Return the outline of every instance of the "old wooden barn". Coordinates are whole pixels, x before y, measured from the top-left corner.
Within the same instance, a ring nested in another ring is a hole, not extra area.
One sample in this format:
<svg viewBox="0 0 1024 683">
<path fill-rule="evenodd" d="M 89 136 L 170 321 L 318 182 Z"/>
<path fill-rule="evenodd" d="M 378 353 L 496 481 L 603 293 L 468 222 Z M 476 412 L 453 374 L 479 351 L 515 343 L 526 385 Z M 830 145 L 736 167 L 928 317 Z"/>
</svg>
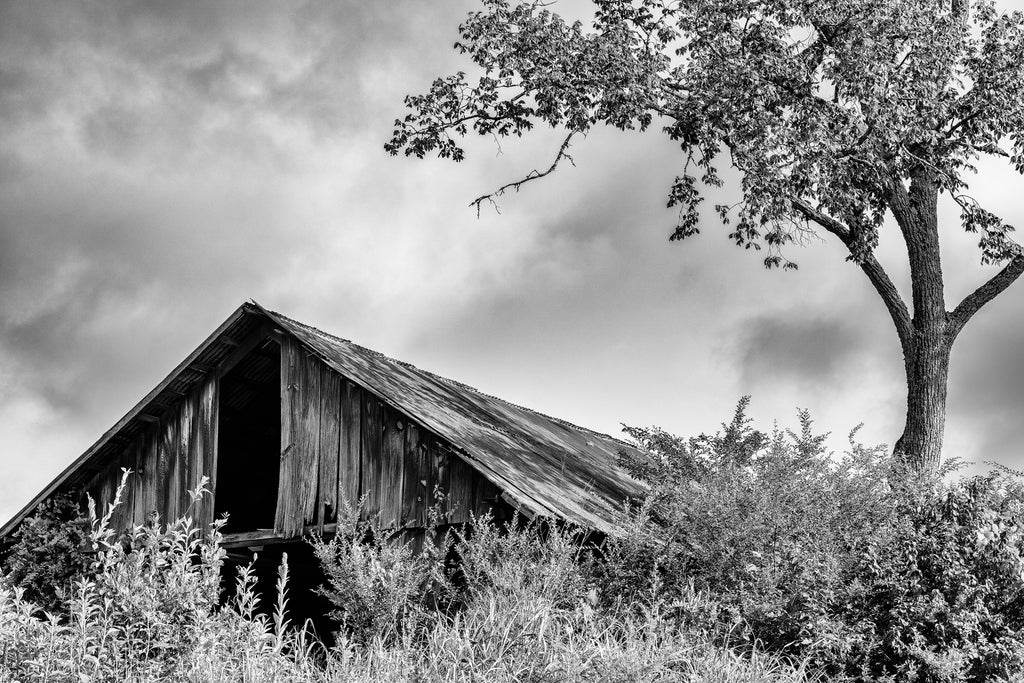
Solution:
<svg viewBox="0 0 1024 683">
<path fill-rule="evenodd" d="M 516 508 L 527 516 L 540 515 L 575 522 L 593 530 L 610 531 L 623 500 L 640 494 L 640 485 L 615 463 L 619 451 L 630 447 L 618 440 L 509 403 L 328 334 L 252 303 L 241 306 L 170 374 L 0 530 L 0 538 L 7 537 L 44 499 L 64 490 L 87 490 L 102 506 L 111 500 L 123 467 L 135 471 L 114 522 L 121 526 L 142 522 L 155 511 L 164 521 L 181 515 L 191 501 L 187 494 L 206 475 L 214 494 L 190 512 L 202 526 L 229 512 L 224 545 L 241 550 L 294 540 L 311 531 L 331 532 L 340 501 L 366 498 L 366 514 L 379 515 L 387 526 L 414 535 L 425 527 L 436 489 L 443 492 L 444 521 L 454 524 L 466 521 L 470 514 L 491 510 L 500 519 Z"/>
</svg>

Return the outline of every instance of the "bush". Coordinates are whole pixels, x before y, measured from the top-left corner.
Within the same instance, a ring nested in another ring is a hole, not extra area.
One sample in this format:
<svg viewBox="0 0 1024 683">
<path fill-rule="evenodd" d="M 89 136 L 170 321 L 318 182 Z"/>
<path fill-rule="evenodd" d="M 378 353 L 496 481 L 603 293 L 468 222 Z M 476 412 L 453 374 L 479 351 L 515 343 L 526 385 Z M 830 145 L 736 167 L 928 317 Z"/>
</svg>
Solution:
<svg viewBox="0 0 1024 683">
<path fill-rule="evenodd" d="M 334 681 L 474 681 L 490 683 L 602 681 L 620 683 L 670 680 L 731 683 L 760 681 L 805 682 L 803 671 L 757 650 L 741 655 L 675 628 L 674 620 L 655 602 L 634 613 L 600 611 L 595 591 L 593 555 L 580 529 L 555 523 L 513 521 L 498 527 L 488 515 L 446 533 L 422 555 L 413 555 L 400 540 L 386 541 L 386 532 L 371 522 L 351 523 L 356 511 L 348 510 L 342 538 L 313 541 L 332 584 L 327 592 L 348 624 L 326 662 L 325 678 Z M 367 614 L 396 615 L 398 628 L 354 629 L 360 609 Z M 396 592 L 386 598 L 383 586 L 395 586 Z M 405 603 L 393 599 L 404 595 Z"/>
<path fill-rule="evenodd" d="M 375 639 L 391 640 L 398 636 L 408 620 L 415 620 L 417 609 L 428 592 L 432 576 L 430 554 L 415 555 L 408 544 L 388 540 L 389 532 L 374 521 L 360 519 L 362 503 L 356 506 L 345 504 L 339 506 L 336 534 L 328 542 L 317 536 L 311 539 L 314 553 L 328 580 L 328 585 L 319 589 L 319 593 L 329 599 L 335 608 L 328 616 L 338 622 L 347 635 L 362 643 Z"/>
<path fill-rule="evenodd" d="M 829 456 L 807 413 L 799 413 L 800 430 L 760 432 L 745 417 L 746 399 L 718 433 L 683 439 L 655 429 L 629 430 L 648 455 L 627 464 L 650 485 L 649 494 L 621 514 L 619 530 L 596 547 L 582 529 L 542 520 L 498 526 L 487 515 L 441 535 L 433 529 L 419 554 L 352 510 L 342 512 L 336 538 L 312 542 L 330 580 L 326 590 L 344 627 L 332 651 L 287 620 L 288 565 L 286 556 L 279 570 L 274 610 L 262 611 L 253 564 L 239 568 L 232 599 L 219 603 L 223 555 L 219 522 L 202 531 L 188 518 L 136 527 L 119 535 L 109 528 L 112 507 L 102 515 L 90 508 L 87 564 L 71 590 L 54 595 L 54 608 L 45 613 L 11 577 L 0 582 L 0 681 L 173 680 L 212 681 L 645 681 L 804 681 L 811 679 L 925 682 L 1011 680 L 1024 669 L 1024 486 L 1018 473 L 1000 469 L 983 476 L 957 477 L 955 464 L 935 475 L 904 471 L 881 449 L 856 445 L 841 459 Z M 63 570 L 62 565 L 19 575 L 30 586 Z M 49 522 L 38 526 L 53 538 L 67 538 L 71 531 Z"/>
<path fill-rule="evenodd" d="M 899 466 L 882 447 L 866 448 L 851 440 L 851 450 L 838 460 L 823 451 L 824 435 L 816 435 L 807 412 L 799 412 L 800 431 L 759 432 L 751 427 L 744 398 L 732 419 L 716 435 L 682 439 L 656 429 L 627 428 L 648 457 L 626 461 L 634 474 L 650 484 L 650 494 L 622 516 L 625 532 L 608 540 L 601 580 L 605 601 L 630 602 L 653 591 L 664 601 L 689 606 L 676 612 L 679 623 L 706 630 L 724 644 L 749 648 L 755 645 L 805 661 L 824 674 L 862 680 L 925 681 L 979 681 L 1016 674 L 1024 667 L 1020 645 L 1024 629 L 1020 609 L 1024 586 L 1021 560 L 1024 498 L 1019 478 L 1007 471 L 944 482 L 958 466 L 953 463 L 937 474 L 911 472 Z"/>
<path fill-rule="evenodd" d="M 347 638 L 363 643 L 376 639 L 389 642 L 400 638 L 405 631 L 420 631 L 482 597 L 521 602 L 541 596 L 559 606 L 576 603 L 588 591 L 587 565 L 581 530 L 560 524 L 534 523 L 524 524 L 517 514 L 508 524 L 499 527 L 490 515 L 473 518 L 472 523 L 440 533 L 435 527 L 426 530 L 423 551 L 415 554 L 408 543 L 372 519 L 363 518 L 361 505 L 339 507 L 337 533 L 327 541 L 315 536 L 310 541 L 329 583 L 318 590 L 335 606 L 329 616 L 339 622 Z"/>
<path fill-rule="evenodd" d="M 358 533 L 361 525 L 348 526 L 331 555 L 344 582 L 337 592 L 348 615 L 361 603 L 377 614 L 417 615 L 416 626 L 362 633 L 360 639 L 345 637 L 329 652 L 303 630 L 290 627 L 287 620 L 288 562 L 280 565 L 273 614 L 262 613 L 252 564 L 239 568 L 233 598 L 218 607 L 218 579 L 223 559 L 219 521 L 204 535 L 187 516 L 166 525 L 137 526 L 118 538 L 109 527 L 110 510 L 102 517 L 92 514 L 89 534 L 96 558 L 61 606 L 67 617 L 44 616 L 19 587 L 0 585 L 0 680 L 25 683 L 102 681 L 383 682 L 463 681 L 481 683 L 606 681 L 617 683 L 675 680 L 728 683 L 763 681 L 805 682 L 804 672 L 759 651 L 742 655 L 679 631 L 657 604 L 631 617 L 599 611 L 592 593 L 592 567 L 576 530 L 541 524 L 497 528 L 488 517 L 446 536 L 422 556 Z M 422 568 L 435 573 L 423 590 L 412 576 Z M 460 572 L 444 561 L 449 552 L 462 558 Z M 393 586 L 406 602 L 387 596 L 380 586 Z M 423 598 L 428 594 L 445 598 L 433 603 Z"/>
<path fill-rule="evenodd" d="M 16 530 L 11 546 L 5 554 L 2 565 L 8 582 L 21 587 L 24 598 L 50 611 L 59 610 L 62 594 L 68 590 L 76 580 L 82 577 L 92 561 L 85 551 L 90 545 L 89 521 L 78 504 L 79 494 L 65 493 L 53 497 L 43 502 L 33 515 L 26 517 Z"/>
<path fill-rule="evenodd" d="M 119 504 L 124 478 L 114 502 L 101 518 L 90 503 L 89 542 L 96 557 L 70 590 L 60 599 L 57 613 L 45 613 L 28 599 L 26 588 L 6 582 L 0 585 L 0 681 L 42 682 L 49 681 L 275 680 L 305 680 L 305 671 L 282 653 L 287 649 L 303 649 L 302 635 L 288 632 L 281 603 L 273 623 L 253 611 L 258 603 L 249 569 L 243 567 L 234 609 L 217 609 L 223 552 L 219 547 L 221 520 L 204 536 L 187 515 L 162 528 L 159 523 L 135 527 L 119 537 L 109 526 L 112 510 Z M 200 487 L 192 495 L 209 495 Z"/>
</svg>

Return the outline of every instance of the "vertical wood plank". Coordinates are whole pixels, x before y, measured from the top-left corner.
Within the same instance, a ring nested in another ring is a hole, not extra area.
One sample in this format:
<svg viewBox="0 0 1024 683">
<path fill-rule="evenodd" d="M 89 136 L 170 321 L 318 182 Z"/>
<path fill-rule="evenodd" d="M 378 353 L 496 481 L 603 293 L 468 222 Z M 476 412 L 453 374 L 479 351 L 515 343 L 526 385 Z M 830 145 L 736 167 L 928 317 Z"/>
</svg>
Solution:
<svg viewBox="0 0 1024 683">
<path fill-rule="evenodd" d="M 146 516 L 146 469 L 147 465 L 146 458 L 147 434 L 150 430 L 146 428 L 135 439 L 132 450 L 133 458 L 132 468 L 135 472 L 134 476 L 135 486 L 132 509 L 132 523 L 139 525 L 144 524 Z"/>
<path fill-rule="evenodd" d="M 293 435 L 296 446 L 300 498 L 299 502 L 303 526 L 317 522 L 316 505 L 319 473 L 320 418 L 321 396 L 321 365 L 320 360 L 300 348 L 300 375 L 297 399 L 299 404 L 298 423 L 298 433 Z"/>
<path fill-rule="evenodd" d="M 102 518 L 107 514 L 109 505 L 112 499 L 113 489 L 111 479 L 110 468 L 107 467 L 99 473 L 96 487 L 97 511 L 97 517 Z"/>
<path fill-rule="evenodd" d="M 348 381 L 344 381 L 342 391 L 341 418 L 341 434 L 339 458 L 338 491 L 338 504 L 346 503 L 352 506 L 357 505 L 361 492 L 361 460 L 362 404 L 363 400 L 361 387 Z"/>
<path fill-rule="evenodd" d="M 317 507 L 317 522 L 322 534 L 324 522 L 332 522 L 337 513 L 339 462 L 342 410 L 341 401 L 342 377 L 321 362 L 320 420 L 319 467 L 318 502 Z"/>
<path fill-rule="evenodd" d="M 470 521 L 470 513 L 475 512 L 473 482 L 475 471 L 458 456 L 451 454 L 449 462 L 450 468 L 449 518 L 452 523 L 462 523 Z"/>
<path fill-rule="evenodd" d="M 450 490 L 451 486 L 450 473 L 450 456 L 435 436 L 429 433 L 420 435 L 427 453 L 427 463 L 430 468 L 430 478 L 431 484 L 428 502 L 430 506 L 443 500 L 443 504 L 438 506 L 443 517 L 439 522 L 451 522 Z"/>
<path fill-rule="evenodd" d="M 376 398 L 368 392 L 364 392 L 361 440 L 361 494 L 365 500 L 364 517 L 371 518 L 381 513 L 380 492 L 382 473 L 383 423 L 382 406 Z"/>
<path fill-rule="evenodd" d="M 141 476 L 141 494 L 139 498 L 139 511 L 141 515 L 140 523 L 148 523 L 160 510 L 158 502 L 159 470 L 159 453 L 160 431 L 158 423 L 147 428 L 143 435 L 141 454 L 139 465 Z"/>
<path fill-rule="evenodd" d="M 382 466 L 380 484 L 380 498 L 381 522 L 388 529 L 403 526 L 403 473 L 405 461 L 405 425 L 404 416 L 394 410 L 384 407 L 384 424 L 382 450 Z"/>
<path fill-rule="evenodd" d="M 175 465 L 175 450 L 177 442 L 178 414 L 177 404 L 167 411 L 161 419 L 160 426 L 158 464 L 157 508 L 159 512 L 162 524 L 170 524 L 177 516 L 177 469 Z"/>
<path fill-rule="evenodd" d="M 215 488 L 217 442 L 218 381 L 215 375 L 209 375 L 197 390 L 197 414 L 194 422 L 196 431 L 194 440 L 195 460 L 195 473 L 190 486 L 196 488 L 204 476 L 208 478 L 207 489 L 212 493 L 204 495 L 196 505 L 195 517 L 197 525 L 206 535 L 213 520 Z"/>
<path fill-rule="evenodd" d="M 300 370 L 299 348 L 294 339 L 286 337 L 282 340 L 281 357 L 281 452 L 279 474 L 279 482 L 275 520 L 275 532 L 290 537 L 302 533 L 302 517 L 299 502 L 297 463 L 295 455 L 295 443 L 298 421 L 298 399 L 297 395 Z"/>
<path fill-rule="evenodd" d="M 134 471 L 135 457 L 134 453 L 135 447 L 134 441 L 124 447 L 114 465 L 115 486 L 120 483 L 120 479 L 122 475 L 122 469 L 132 470 L 132 474 L 128 476 L 122 495 L 122 500 L 115 516 L 117 525 L 115 528 L 120 531 L 128 528 L 132 525 L 134 516 L 134 501 L 138 484 L 138 476 Z"/>
<path fill-rule="evenodd" d="M 177 473 L 177 479 L 176 486 L 179 516 L 194 516 L 189 490 L 192 486 L 192 481 L 195 471 L 195 453 L 193 437 L 195 436 L 195 416 L 198 404 L 196 392 L 194 391 L 180 401 L 179 416 L 175 454 L 175 461 Z"/>
<path fill-rule="evenodd" d="M 119 465 L 119 461 L 116 457 L 107 468 L 106 482 L 105 485 L 107 501 L 108 505 L 114 503 L 115 497 L 120 480 L 121 475 Z M 121 530 L 121 522 L 120 517 L 121 507 L 114 508 L 110 524 L 112 529 L 117 533 Z"/>
<path fill-rule="evenodd" d="M 500 494 L 500 489 L 493 484 L 478 472 L 475 472 L 475 503 L 476 507 L 474 511 L 477 516 L 481 516 L 488 513 L 495 514 L 494 522 L 501 524 L 504 520 L 497 517 L 494 509 L 498 498 Z"/>
<path fill-rule="evenodd" d="M 403 512 L 404 526 L 425 527 L 427 523 L 427 512 L 431 502 L 431 493 L 433 485 L 429 457 L 426 447 L 420 442 L 420 431 L 416 424 L 410 422 L 406 425 L 405 436 L 403 486 Z"/>
</svg>

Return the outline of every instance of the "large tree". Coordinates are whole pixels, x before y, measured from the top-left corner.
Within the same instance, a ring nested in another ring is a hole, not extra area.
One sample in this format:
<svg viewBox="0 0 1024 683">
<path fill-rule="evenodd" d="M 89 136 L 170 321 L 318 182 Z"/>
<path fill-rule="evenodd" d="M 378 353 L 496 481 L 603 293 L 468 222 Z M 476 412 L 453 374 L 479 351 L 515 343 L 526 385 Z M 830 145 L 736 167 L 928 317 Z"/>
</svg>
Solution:
<svg viewBox="0 0 1024 683">
<path fill-rule="evenodd" d="M 567 22 L 542 1 L 515 4 L 506 0 L 481 0 L 482 8 L 462 23 L 457 48 L 475 65 L 473 79 L 462 72 L 435 80 L 428 93 L 405 98 L 409 113 L 397 122 L 387 151 L 420 157 L 432 153 L 459 161 L 465 154 L 458 140 L 467 135 L 520 136 L 539 123 L 561 128 L 567 133 L 550 166 L 474 201 L 477 206 L 527 181 L 545 176 L 569 158 L 570 143 L 597 125 L 644 130 L 656 123 L 681 150 L 682 170 L 668 191 L 669 206 L 680 207 L 673 241 L 698 233 L 702 188 L 722 185 L 719 166 L 732 165 L 741 175 L 742 200 L 736 205 L 714 207 L 736 245 L 763 250 L 766 267 L 796 268 L 786 249 L 809 231 L 824 229 L 840 241 L 886 305 L 902 346 L 908 390 L 906 426 L 894 449 L 919 467 L 934 467 L 941 458 L 950 349 L 966 322 L 1024 272 L 1024 250 L 1008 237 L 1012 228 L 969 196 L 965 179 L 980 156 L 999 156 L 1024 173 L 1024 16 L 1000 11 L 990 1 L 944 0 L 595 0 L 593 26 Z M 981 262 L 1001 266 L 1001 270 L 950 310 L 944 298 L 938 203 L 942 194 L 960 206 L 960 227 L 978 235 Z M 912 287 L 910 308 L 873 253 L 888 216 L 900 230 L 908 256 Z"/>
</svg>

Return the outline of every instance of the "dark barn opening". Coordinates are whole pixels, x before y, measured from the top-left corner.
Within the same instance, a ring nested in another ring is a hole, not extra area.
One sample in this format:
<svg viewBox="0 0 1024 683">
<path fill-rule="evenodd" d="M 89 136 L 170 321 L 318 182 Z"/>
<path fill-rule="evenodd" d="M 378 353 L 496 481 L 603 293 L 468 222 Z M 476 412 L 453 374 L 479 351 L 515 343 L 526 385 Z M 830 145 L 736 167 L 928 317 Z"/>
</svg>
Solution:
<svg viewBox="0 0 1024 683">
<path fill-rule="evenodd" d="M 294 542 L 230 549 L 222 573 L 222 585 L 224 602 L 230 601 L 237 592 L 236 580 L 239 568 L 251 563 L 256 582 L 255 589 L 260 599 L 257 611 L 270 618 L 278 602 L 277 585 L 282 556 L 286 554 L 289 574 L 286 597 L 287 601 L 286 616 L 293 627 L 309 626 L 327 646 L 334 644 L 334 633 L 341 625 L 327 616 L 333 607 L 328 599 L 318 593 L 317 589 L 327 585 L 327 577 L 315 556 L 311 545 L 303 540 Z"/>
<path fill-rule="evenodd" d="M 217 480 L 215 499 L 215 514 L 218 518 L 225 513 L 229 514 L 224 533 L 233 533 L 273 528 L 278 494 L 281 429 L 280 386 L 280 345 L 272 339 L 267 339 L 241 360 L 220 379 L 220 393 Z"/>
</svg>

